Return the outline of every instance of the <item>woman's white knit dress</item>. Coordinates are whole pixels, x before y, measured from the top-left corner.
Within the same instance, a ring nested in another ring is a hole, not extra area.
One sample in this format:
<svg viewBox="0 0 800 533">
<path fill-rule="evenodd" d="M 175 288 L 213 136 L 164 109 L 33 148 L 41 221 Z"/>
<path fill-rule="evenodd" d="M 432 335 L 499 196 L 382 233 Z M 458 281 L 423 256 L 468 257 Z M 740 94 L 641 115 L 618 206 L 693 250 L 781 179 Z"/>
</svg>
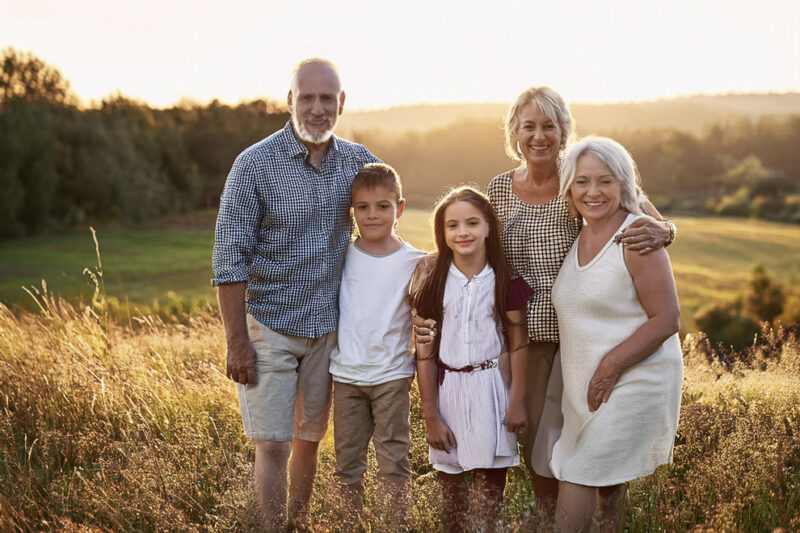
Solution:
<svg viewBox="0 0 800 533">
<path fill-rule="evenodd" d="M 519 460 L 516 435 L 506 429 L 504 422 L 509 400 L 509 393 L 498 366 L 488 369 L 469 372 L 446 372 L 438 392 L 438 402 L 440 417 L 456 437 L 457 447 L 445 452 L 429 446 L 429 459 L 436 470 L 453 474 L 478 468 L 499 468 L 519 465 Z M 497 359 L 504 350 L 504 336 L 501 323 L 497 320 L 494 309 L 495 274 L 488 264 L 481 273 L 469 280 L 455 265 L 451 264 L 445 285 L 439 357 L 443 363 L 455 369 Z"/>
<path fill-rule="evenodd" d="M 587 486 L 606 486 L 618 484 L 652 473 L 659 465 L 671 462 L 673 445 L 678 423 L 682 382 L 682 353 L 677 333 L 667 339 L 656 352 L 623 373 L 611 393 L 609 400 L 592 413 L 588 411 L 587 398 L 588 384 L 601 359 L 611 350 L 633 334 L 647 319 L 624 261 L 622 244 L 613 243 L 613 237 L 589 263 L 579 267 L 577 255 L 580 236 L 568 253 L 553 287 L 552 297 L 558 315 L 563 383 L 562 410 L 564 425 L 552 452 L 550 468 L 557 479 Z M 629 214 L 618 231 L 623 229 L 638 217 Z"/>
</svg>

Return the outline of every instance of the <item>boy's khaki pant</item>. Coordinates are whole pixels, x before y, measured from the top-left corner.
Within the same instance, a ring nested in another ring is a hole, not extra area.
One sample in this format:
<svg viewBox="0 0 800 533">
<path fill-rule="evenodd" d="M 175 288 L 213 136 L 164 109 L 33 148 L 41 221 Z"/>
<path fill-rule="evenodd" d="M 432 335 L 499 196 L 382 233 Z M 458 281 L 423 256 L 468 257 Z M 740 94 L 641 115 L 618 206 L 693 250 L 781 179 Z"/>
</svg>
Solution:
<svg viewBox="0 0 800 533">
<path fill-rule="evenodd" d="M 341 483 L 360 492 L 363 490 L 363 475 L 367 467 L 367 450 L 369 442 L 372 437 L 378 464 L 378 479 L 401 486 L 410 482 L 409 447 L 409 395 L 411 378 L 403 378 L 374 386 L 363 386 L 334 382 L 334 441 L 337 464 L 336 473 Z"/>
</svg>

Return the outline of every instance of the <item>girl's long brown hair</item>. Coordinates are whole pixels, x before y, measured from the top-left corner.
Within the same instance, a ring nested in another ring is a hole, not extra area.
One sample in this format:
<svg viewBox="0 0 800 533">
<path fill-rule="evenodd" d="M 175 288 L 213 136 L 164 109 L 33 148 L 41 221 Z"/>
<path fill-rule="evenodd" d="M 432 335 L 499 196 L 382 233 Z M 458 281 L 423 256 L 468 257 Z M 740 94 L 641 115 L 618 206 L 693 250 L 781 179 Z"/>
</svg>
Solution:
<svg viewBox="0 0 800 533">
<path fill-rule="evenodd" d="M 446 208 L 456 202 L 462 201 L 472 203 L 482 214 L 489 225 L 489 233 L 486 244 L 487 261 L 495 273 L 495 315 L 500 318 L 504 326 L 508 326 L 506 314 L 506 297 L 510 282 L 510 276 L 504 254 L 500 233 L 500 221 L 487 196 L 470 186 L 462 186 L 451 191 L 440 200 L 435 208 L 433 224 L 434 239 L 437 252 L 433 269 L 417 293 L 412 295 L 412 305 L 421 317 L 435 320 L 440 334 L 433 339 L 433 358 L 438 357 L 443 315 L 443 297 L 449 269 L 453 256 L 452 250 L 445 243 L 444 219 Z"/>
</svg>

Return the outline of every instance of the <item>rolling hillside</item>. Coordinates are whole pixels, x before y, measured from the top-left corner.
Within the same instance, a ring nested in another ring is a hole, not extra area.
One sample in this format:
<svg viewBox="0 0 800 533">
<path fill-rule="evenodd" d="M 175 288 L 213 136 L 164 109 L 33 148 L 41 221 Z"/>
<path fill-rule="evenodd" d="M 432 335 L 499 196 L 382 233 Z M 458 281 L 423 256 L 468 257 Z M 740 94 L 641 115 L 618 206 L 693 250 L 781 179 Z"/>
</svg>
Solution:
<svg viewBox="0 0 800 533">
<path fill-rule="evenodd" d="M 736 117 L 748 117 L 753 118 L 764 115 L 800 114 L 800 93 L 756 94 L 697 95 L 637 102 L 623 102 L 599 104 L 572 103 L 571 109 L 576 119 L 577 128 L 581 135 L 620 129 L 673 128 L 692 133 L 697 133 L 710 124 L 724 121 Z M 407 131 L 424 131 L 466 120 L 484 120 L 495 121 L 501 127 L 509 103 L 462 103 L 458 104 L 420 104 L 365 111 L 344 111 L 337 132 L 348 138 L 358 131 L 377 130 L 393 133 L 401 133 Z"/>
</svg>

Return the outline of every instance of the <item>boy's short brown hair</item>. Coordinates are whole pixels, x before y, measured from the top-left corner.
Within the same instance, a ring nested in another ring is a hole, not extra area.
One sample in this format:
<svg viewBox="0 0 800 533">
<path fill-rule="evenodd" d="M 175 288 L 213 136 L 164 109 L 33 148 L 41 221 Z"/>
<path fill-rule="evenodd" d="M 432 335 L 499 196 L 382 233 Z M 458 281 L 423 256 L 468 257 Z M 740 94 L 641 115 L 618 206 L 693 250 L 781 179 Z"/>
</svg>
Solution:
<svg viewBox="0 0 800 533">
<path fill-rule="evenodd" d="M 402 197 L 402 188 L 399 176 L 395 169 L 386 164 L 380 163 L 368 163 L 355 175 L 351 188 L 351 199 L 354 192 L 360 189 L 383 187 L 395 192 L 399 201 Z"/>
</svg>

